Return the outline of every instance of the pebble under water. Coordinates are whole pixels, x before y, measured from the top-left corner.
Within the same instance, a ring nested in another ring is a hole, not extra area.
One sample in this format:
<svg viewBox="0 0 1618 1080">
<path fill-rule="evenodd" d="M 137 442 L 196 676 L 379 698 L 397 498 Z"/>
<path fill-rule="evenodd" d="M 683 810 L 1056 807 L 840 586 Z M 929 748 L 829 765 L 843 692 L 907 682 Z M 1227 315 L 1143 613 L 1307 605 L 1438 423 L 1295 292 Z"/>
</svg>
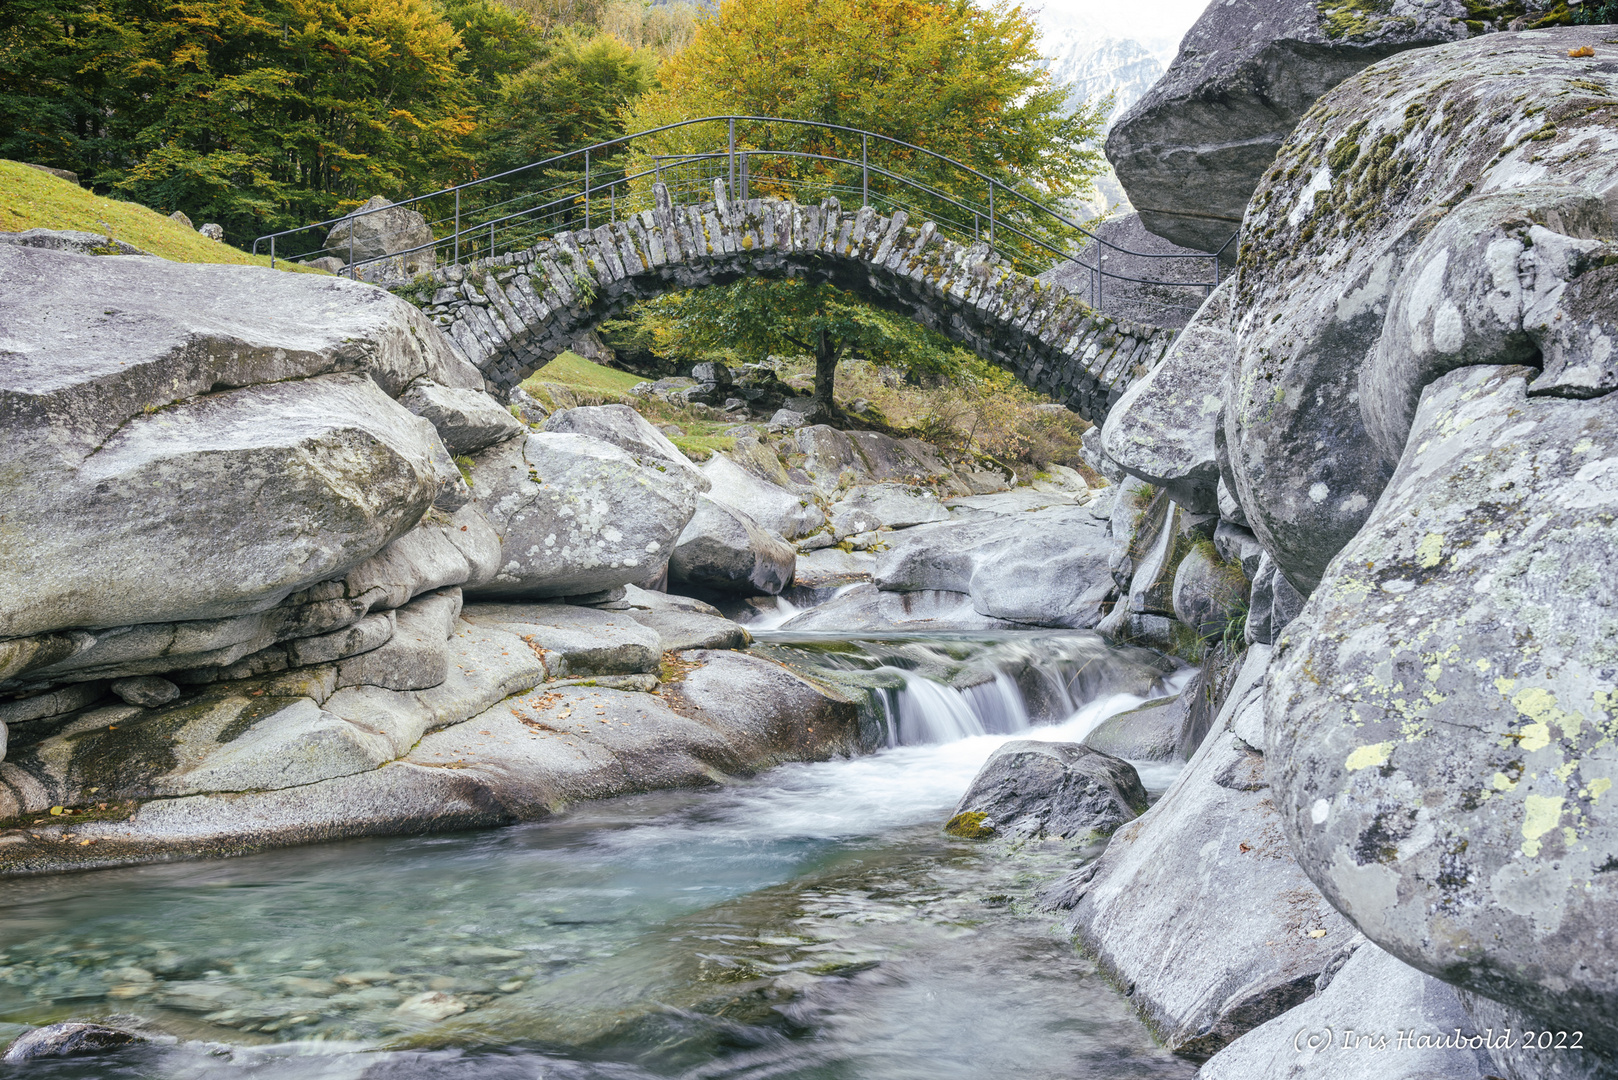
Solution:
<svg viewBox="0 0 1618 1080">
<path fill-rule="evenodd" d="M 910 741 L 853 760 L 787 765 L 716 791 L 659 793 L 578 806 L 564 818 L 496 831 L 338 843 L 211 860 L 0 882 L 0 1042 L 27 1026 L 72 1018 L 137 1023 L 161 1041 L 93 1058 L 33 1061 L 15 1069 L 31 1078 L 244 1078 L 313 1080 L 767 1078 L 834 1080 L 1193 1077 L 1196 1068 L 1157 1047 L 1127 1004 L 1072 947 L 1054 915 L 1033 911 L 1034 890 L 1093 854 L 1056 844 L 1007 849 L 948 838 L 940 828 L 983 760 L 1011 736 L 1071 740 L 1142 696 L 1109 691 L 1078 702 L 1056 724 L 1028 729 L 1028 710 L 1011 677 L 962 692 L 919 675 L 918 647 L 976 659 L 1009 643 L 912 640 L 806 653 L 806 662 L 900 675 L 884 704 Z M 1159 793 L 1176 773 L 1173 766 L 1141 766 L 1147 787 Z"/>
</svg>

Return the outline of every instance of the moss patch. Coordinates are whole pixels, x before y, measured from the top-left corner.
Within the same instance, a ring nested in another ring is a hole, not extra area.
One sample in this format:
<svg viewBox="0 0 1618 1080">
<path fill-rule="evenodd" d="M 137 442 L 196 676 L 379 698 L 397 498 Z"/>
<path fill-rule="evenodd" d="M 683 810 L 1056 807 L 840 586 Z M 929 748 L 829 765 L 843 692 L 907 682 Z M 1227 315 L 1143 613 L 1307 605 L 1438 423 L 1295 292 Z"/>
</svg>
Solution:
<svg viewBox="0 0 1618 1080">
<path fill-rule="evenodd" d="M 729 452 L 736 448 L 736 438 L 726 436 L 699 436 L 687 435 L 671 437 L 671 441 L 688 457 L 695 461 L 706 461 L 716 452 Z"/>
<path fill-rule="evenodd" d="M 995 836 L 996 829 L 990 824 L 986 813 L 977 811 L 968 811 L 954 816 L 944 826 L 945 832 L 956 837 L 966 839 L 985 839 Z"/>
</svg>

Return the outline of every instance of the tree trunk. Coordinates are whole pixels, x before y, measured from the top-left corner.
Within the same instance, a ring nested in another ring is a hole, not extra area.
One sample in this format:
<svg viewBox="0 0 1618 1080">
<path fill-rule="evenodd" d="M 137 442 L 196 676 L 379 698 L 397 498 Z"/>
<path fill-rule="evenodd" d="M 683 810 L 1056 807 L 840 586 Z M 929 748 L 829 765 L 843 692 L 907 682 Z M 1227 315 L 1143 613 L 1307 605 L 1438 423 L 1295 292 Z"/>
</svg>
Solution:
<svg viewBox="0 0 1618 1080">
<path fill-rule="evenodd" d="M 817 331 L 815 354 L 815 385 L 810 404 L 809 419 L 819 422 L 830 422 L 842 416 L 834 398 L 835 376 L 840 350 L 833 348 L 825 329 Z"/>
</svg>

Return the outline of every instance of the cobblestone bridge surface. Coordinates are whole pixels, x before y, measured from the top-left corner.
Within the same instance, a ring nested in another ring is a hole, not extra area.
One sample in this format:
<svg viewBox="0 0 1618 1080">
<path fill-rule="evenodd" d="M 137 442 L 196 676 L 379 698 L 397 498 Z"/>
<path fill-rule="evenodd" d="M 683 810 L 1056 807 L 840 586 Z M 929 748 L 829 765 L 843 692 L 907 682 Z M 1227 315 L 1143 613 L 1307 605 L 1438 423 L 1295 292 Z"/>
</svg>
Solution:
<svg viewBox="0 0 1618 1080">
<path fill-rule="evenodd" d="M 396 290 L 422 307 L 498 391 L 508 390 L 564 350 L 578 334 L 636 302 L 673 290 L 725 284 L 744 276 L 795 277 L 829 282 L 936 330 L 1098 424 L 1136 376 L 1156 364 L 1174 337 L 1173 331 L 1106 318 L 1062 287 L 1016 272 L 984 244 L 964 246 L 943 238 L 931 221 L 912 228 L 904 211 L 885 217 L 870 207 L 844 212 L 835 199 L 809 206 L 778 199 L 728 200 L 722 182 L 715 182 L 715 202 L 673 206 L 663 185 L 654 188 L 656 208 L 588 231 L 562 232 L 527 249 L 468 264 L 447 266 Z"/>
</svg>

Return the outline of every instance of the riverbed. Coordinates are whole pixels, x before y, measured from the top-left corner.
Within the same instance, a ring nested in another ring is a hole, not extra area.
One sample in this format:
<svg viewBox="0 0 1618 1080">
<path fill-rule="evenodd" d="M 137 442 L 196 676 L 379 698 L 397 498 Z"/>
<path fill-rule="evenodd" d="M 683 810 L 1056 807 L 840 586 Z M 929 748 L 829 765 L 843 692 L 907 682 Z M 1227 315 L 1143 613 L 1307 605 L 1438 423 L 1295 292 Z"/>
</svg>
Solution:
<svg viewBox="0 0 1618 1080">
<path fill-rule="evenodd" d="M 665 792 L 580 805 L 558 819 L 495 831 L 336 843 L 212 860 L 0 882 L 0 1034 L 67 1018 L 126 1017 L 159 1040 L 105 1057 L 30 1063 L 29 1077 L 316 1078 L 815 1078 L 861 1080 L 1194 1076 L 1195 1068 L 1157 1048 L 1124 999 L 1071 946 L 1054 915 L 1036 910 L 1037 889 L 1098 853 L 1053 843 L 1010 848 L 951 839 L 940 828 L 984 759 L 1008 738 L 1077 739 L 1103 718 L 1178 687 L 1181 674 L 1086 634 L 925 635 L 854 641 L 761 633 L 758 649 L 810 672 L 868 688 L 885 746 L 855 759 L 787 765 L 715 790 Z M 1174 779 L 1176 765 L 1139 766 L 1154 796 Z"/>
</svg>

